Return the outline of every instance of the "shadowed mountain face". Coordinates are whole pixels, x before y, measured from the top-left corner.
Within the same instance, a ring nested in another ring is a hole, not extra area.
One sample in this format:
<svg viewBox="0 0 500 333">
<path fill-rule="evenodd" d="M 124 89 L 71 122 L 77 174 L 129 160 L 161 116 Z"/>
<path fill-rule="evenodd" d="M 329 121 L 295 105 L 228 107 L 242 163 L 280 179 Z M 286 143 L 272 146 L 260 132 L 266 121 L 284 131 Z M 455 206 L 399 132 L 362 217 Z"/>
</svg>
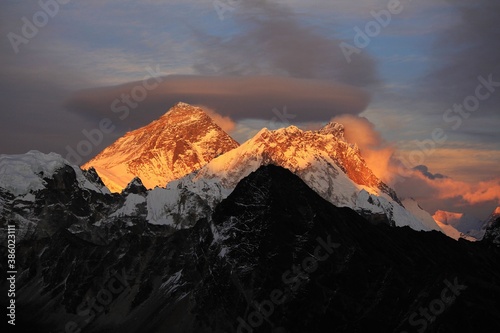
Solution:
<svg viewBox="0 0 500 333">
<path fill-rule="evenodd" d="M 141 225 L 140 219 L 129 222 L 137 225 L 135 232 L 124 232 L 115 225 L 105 230 L 109 241 L 98 243 L 67 231 L 65 223 L 50 236 L 26 239 L 17 248 L 18 265 L 17 286 L 18 328 L 25 326 L 28 332 L 139 332 L 421 332 L 492 332 L 500 330 L 500 254 L 498 248 L 487 242 L 455 241 L 438 232 L 417 232 L 407 227 L 399 228 L 372 225 L 349 208 L 338 208 L 323 199 L 288 170 L 271 165 L 259 169 L 242 180 L 231 194 L 216 207 L 212 215 L 197 222 L 194 227 L 169 233 L 158 227 Z M 1 247 L 3 256 L 7 248 Z"/>
</svg>

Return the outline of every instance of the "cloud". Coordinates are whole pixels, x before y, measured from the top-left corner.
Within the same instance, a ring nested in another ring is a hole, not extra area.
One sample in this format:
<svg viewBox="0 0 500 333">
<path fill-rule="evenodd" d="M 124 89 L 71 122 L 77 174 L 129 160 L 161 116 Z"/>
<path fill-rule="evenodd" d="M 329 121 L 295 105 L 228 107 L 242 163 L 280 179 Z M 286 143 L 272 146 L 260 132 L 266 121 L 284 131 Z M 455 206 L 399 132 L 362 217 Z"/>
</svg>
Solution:
<svg viewBox="0 0 500 333">
<path fill-rule="evenodd" d="M 424 79 L 427 88 L 423 92 L 436 99 L 448 103 L 461 102 L 465 97 L 473 93 L 477 83 L 477 77 L 481 75 L 486 76 L 490 74 L 500 82 L 500 65 L 498 61 L 500 57 L 500 40 L 499 35 L 500 23 L 498 19 L 500 12 L 500 4 L 494 1 L 482 0 L 472 2 L 461 0 L 449 0 L 448 2 L 459 15 L 459 19 L 436 39 L 433 45 L 432 54 L 436 65 L 430 73 Z M 500 94 L 493 96 L 496 101 L 500 100 Z"/>
<path fill-rule="evenodd" d="M 236 123 L 229 117 L 220 115 L 214 110 L 205 106 L 201 105 L 194 105 L 203 109 L 212 119 L 221 129 L 227 133 L 231 134 L 234 130 L 236 126 Z"/>
<path fill-rule="evenodd" d="M 436 194 L 435 199 L 459 199 L 464 203 L 472 205 L 484 202 L 492 201 L 499 205 L 500 205 L 500 178 L 488 181 L 485 181 L 477 183 L 469 183 L 448 178 L 443 178 L 431 179 L 422 174 L 417 173 L 416 176 L 424 180 L 425 186 L 423 187 L 431 188 Z"/>
<path fill-rule="evenodd" d="M 446 177 L 432 179 L 423 174 L 420 170 L 413 170 L 407 176 L 404 182 L 400 182 L 395 185 L 395 189 L 400 197 L 411 197 L 415 199 L 431 214 L 438 210 L 463 212 L 477 216 L 484 219 L 496 206 L 500 205 L 500 178 L 473 183 L 466 182 Z"/>
<path fill-rule="evenodd" d="M 251 118 L 258 119 L 271 120 L 275 115 L 272 110 L 287 104 L 289 113 L 294 115 L 293 121 L 299 122 L 316 121 L 326 121 L 336 114 L 356 114 L 362 111 L 369 102 L 369 96 L 365 91 L 349 85 L 320 80 L 300 79 L 266 76 L 226 77 L 188 76 L 168 76 L 160 78 L 161 82 L 156 88 L 149 91 L 145 100 L 139 102 L 137 107 L 132 110 L 124 122 L 125 126 L 135 127 L 157 118 L 166 112 L 169 107 L 180 101 L 192 104 L 203 105 L 215 110 L 220 114 L 238 120 Z M 67 109 L 84 117 L 98 120 L 103 117 L 113 116 L 112 103 L 119 98 L 118 107 L 126 104 L 122 100 L 125 95 L 130 96 L 135 87 L 140 87 L 143 83 L 139 81 L 117 86 L 85 90 L 78 92 L 66 101 Z"/>
<path fill-rule="evenodd" d="M 194 104 L 201 104 L 239 122 L 245 119 L 260 119 L 268 123 L 276 116 L 271 110 L 287 105 L 290 114 L 297 115 L 293 122 L 324 121 L 340 113 L 357 114 L 368 105 L 371 96 L 361 88 L 377 82 L 376 65 L 369 53 L 362 52 L 355 67 L 348 65 L 338 47 L 337 33 L 330 22 L 326 25 L 311 24 L 310 15 L 324 10 L 298 2 L 280 4 L 273 1 L 243 2 L 221 23 L 211 2 L 177 1 L 164 2 L 151 0 L 135 1 L 92 1 L 62 5 L 60 13 L 15 55 L 7 38 L 0 41 L 0 85 L 3 98 L 0 127 L 5 138 L 0 145 L 1 153 L 21 153 L 33 149 L 64 154 L 66 145 L 74 146 L 83 139 L 82 130 L 95 128 L 103 117 L 112 119 L 117 130 L 105 137 L 96 152 L 127 131 L 144 125 L 162 115 L 172 105 L 181 100 Z M 158 65 L 164 75 L 175 73 L 199 75 L 166 77 L 164 84 L 149 93 L 148 97 L 123 120 L 110 110 L 112 102 L 122 94 L 127 94 L 146 73 L 145 67 Z M 10 30 L 19 33 L 22 26 L 21 18 L 41 10 L 37 2 L 1 3 L 0 30 L 6 35 Z M 337 9 L 336 16 L 351 8 L 345 0 Z M 327 1 L 321 0 L 322 5 L 333 8 Z M 98 18 L 94 14 L 96 10 L 100 13 Z"/>
<path fill-rule="evenodd" d="M 384 140 L 371 122 L 365 118 L 352 115 L 340 115 L 331 120 L 345 125 L 345 137 L 348 142 L 356 143 L 360 149 L 361 153 L 367 164 L 379 179 L 393 186 L 401 198 L 410 197 L 415 198 L 428 212 L 433 213 L 437 210 L 441 210 L 465 212 L 484 219 L 496 206 L 500 205 L 500 178 L 474 182 L 468 182 L 454 179 L 438 173 L 432 173 L 427 165 L 419 165 L 412 169 L 404 169 L 404 178 L 400 176 L 402 164 L 397 160 L 397 151 L 395 147 Z M 454 149 L 454 156 L 466 159 L 483 153 L 479 150 L 459 151 Z M 448 157 L 449 150 L 442 151 L 438 149 L 435 153 L 438 157 L 440 153 Z"/>
<path fill-rule="evenodd" d="M 361 153 L 367 164 L 377 177 L 388 183 L 390 182 L 394 176 L 392 162 L 392 157 L 394 153 L 394 147 L 384 141 L 380 135 L 375 129 L 374 125 L 365 118 L 351 115 L 341 115 L 331 119 L 334 121 L 343 124 L 345 127 L 345 137 L 348 142 L 356 143 L 360 149 Z"/>
<path fill-rule="evenodd" d="M 414 155 L 415 163 L 421 164 L 425 164 L 429 169 L 438 170 L 443 174 L 455 179 L 470 182 L 477 182 L 489 180 L 500 176 L 498 165 L 500 162 L 500 152 L 486 143 L 473 143 L 453 142 L 452 141 L 442 146 L 436 145 L 434 150 L 424 150 L 433 148 L 429 144 L 419 147 L 414 144 L 399 144 L 396 158 L 406 161 L 405 165 L 410 169 L 418 164 L 412 165 L 410 161 L 414 161 L 410 157 Z"/>
<path fill-rule="evenodd" d="M 500 179 L 481 182 L 474 184 L 467 183 L 462 181 L 452 180 L 454 179 L 442 179 L 432 182 L 428 182 L 429 186 L 437 189 L 437 199 L 445 199 L 456 198 L 461 199 L 466 203 L 471 205 L 485 202 L 492 201 L 496 203 L 496 205 L 500 205 Z"/>
<path fill-rule="evenodd" d="M 430 172 L 428 167 L 424 165 L 419 165 L 413 168 L 413 169 L 418 171 L 422 173 L 421 174 L 428 178 L 432 180 L 437 179 L 447 178 L 447 177 L 439 173 L 433 174 Z"/>
<path fill-rule="evenodd" d="M 367 86 L 377 84 L 379 80 L 376 69 L 376 64 L 372 57 L 366 51 L 357 55 L 355 64 L 349 64 L 346 60 L 339 45 L 342 40 L 333 36 L 338 34 L 330 28 L 335 26 L 333 21 L 328 30 L 310 24 L 306 25 L 302 16 L 293 11 L 289 5 L 272 1 L 243 1 L 237 8 L 237 13 L 231 16 L 235 21 L 238 33 L 229 35 L 225 34 L 214 36 L 198 29 L 193 32 L 196 40 L 201 51 L 199 59 L 193 66 L 198 73 L 204 75 L 228 75 L 232 76 L 253 75 L 268 75 L 307 79 L 316 79 L 331 80 L 357 86 Z"/>
</svg>

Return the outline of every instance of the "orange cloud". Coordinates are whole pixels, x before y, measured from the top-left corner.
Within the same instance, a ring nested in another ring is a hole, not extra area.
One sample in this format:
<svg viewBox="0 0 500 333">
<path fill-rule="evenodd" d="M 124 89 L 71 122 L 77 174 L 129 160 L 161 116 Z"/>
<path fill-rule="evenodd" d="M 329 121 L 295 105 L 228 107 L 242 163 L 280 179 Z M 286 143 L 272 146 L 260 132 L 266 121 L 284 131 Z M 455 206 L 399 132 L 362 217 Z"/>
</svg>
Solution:
<svg viewBox="0 0 500 333">
<path fill-rule="evenodd" d="M 375 129 L 374 125 L 365 118 L 349 115 L 340 115 L 331 120 L 345 125 L 345 137 L 348 142 L 355 143 L 359 146 L 362 155 L 370 169 L 382 180 L 389 184 L 398 182 L 397 190 L 400 194 L 426 200 L 430 197 L 434 200 L 441 201 L 451 199 L 464 205 L 473 205 L 493 201 L 500 205 L 500 178 L 496 179 L 471 183 L 461 180 L 456 180 L 452 178 L 432 179 L 427 178 L 420 171 L 404 169 L 404 178 L 401 178 L 401 166 L 395 158 L 396 149 L 384 140 Z M 475 157 L 482 152 L 469 150 L 465 155 L 464 150 L 438 149 L 434 155 L 432 161 L 440 166 L 439 168 L 431 168 L 441 171 L 448 175 L 453 168 L 465 171 L 476 170 L 481 170 L 479 163 L 485 162 L 486 158 L 470 161 L 470 155 Z M 452 160 L 445 158 L 437 159 L 438 156 L 444 157 L 456 158 Z M 452 163 L 459 158 L 464 163 Z"/>
<path fill-rule="evenodd" d="M 393 167 L 391 161 L 394 152 L 394 148 L 382 139 L 378 132 L 375 130 L 374 125 L 365 118 L 349 115 L 342 115 L 332 118 L 332 121 L 343 124 L 345 128 L 345 137 L 348 142 L 356 143 L 360 149 L 361 153 L 369 168 L 373 171 L 376 176 L 385 182 L 390 182 L 394 175 L 392 171 Z"/>
<path fill-rule="evenodd" d="M 422 164 L 426 165 L 429 169 L 448 176 L 455 179 L 467 182 L 479 182 L 499 177 L 498 164 L 500 161 L 500 151 L 486 147 L 480 144 L 460 143 L 449 142 L 446 146 L 436 148 L 431 155 L 426 156 Z M 397 155 L 407 160 L 413 146 L 403 142 L 399 142 Z"/>
<path fill-rule="evenodd" d="M 496 200 L 500 206 L 500 179 L 492 181 L 488 182 L 483 182 L 479 183 L 477 188 L 469 192 L 462 195 L 463 198 L 468 202 L 472 204 L 487 201 Z"/>
<path fill-rule="evenodd" d="M 417 177 L 424 181 L 427 186 L 436 193 L 437 197 L 436 199 L 448 199 L 459 198 L 470 205 L 491 201 L 496 201 L 500 206 L 500 178 L 492 180 L 475 183 L 468 183 L 463 181 L 455 180 L 451 178 L 436 179 L 432 180 L 426 177 L 419 172 L 415 171 L 413 177 Z"/>
</svg>

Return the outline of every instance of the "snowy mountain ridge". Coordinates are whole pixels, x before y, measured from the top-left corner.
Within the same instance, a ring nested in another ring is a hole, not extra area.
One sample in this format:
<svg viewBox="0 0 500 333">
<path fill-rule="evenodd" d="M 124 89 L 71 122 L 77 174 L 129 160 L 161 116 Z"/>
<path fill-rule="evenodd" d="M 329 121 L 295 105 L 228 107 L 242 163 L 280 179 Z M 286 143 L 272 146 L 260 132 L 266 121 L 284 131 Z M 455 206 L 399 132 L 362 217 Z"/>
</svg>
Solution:
<svg viewBox="0 0 500 333">
<path fill-rule="evenodd" d="M 71 166 L 75 172 L 80 188 L 94 191 L 102 193 L 110 193 L 106 187 L 90 182 L 84 175 L 82 171 L 79 167 L 70 165 L 70 163 L 59 155 L 55 153 L 46 154 L 33 150 L 25 154 L 11 155 L 0 155 L 0 187 L 17 196 L 26 195 L 34 191 L 45 188 L 46 182 L 43 178 L 52 178 L 57 171 L 65 166 Z"/>
<path fill-rule="evenodd" d="M 488 228 L 490 228 L 495 221 L 500 217 L 500 207 L 496 207 L 486 220 L 482 220 L 473 216 L 461 213 L 440 210 L 436 211 L 433 217 L 436 222 L 447 235 L 455 239 L 462 238 L 473 241 L 483 239 Z"/>
<path fill-rule="evenodd" d="M 198 170 L 180 179 L 167 184 L 167 190 L 183 189 L 185 197 L 200 197 L 212 207 L 229 195 L 239 181 L 262 166 L 272 164 L 286 168 L 299 176 L 304 182 L 325 199 L 337 206 L 351 208 L 366 217 L 375 217 L 395 226 L 409 226 L 416 230 L 440 230 L 432 218 L 420 219 L 406 209 L 397 197 L 396 193 L 376 177 L 366 164 L 361 155 L 357 146 L 346 141 L 343 135 L 343 125 L 330 123 L 318 131 L 304 131 L 294 126 L 271 131 L 264 128 L 251 139 L 234 149 L 214 159 Z M 150 222 L 159 223 L 171 220 L 170 213 L 174 207 L 167 204 L 159 215 L 151 218 Z"/>
<path fill-rule="evenodd" d="M 408 226 L 416 230 L 441 230 L 436 221 L 415 202 L 409 200 L 401 201 L 393 190 L 376 177 L 365 162 L 357 145 L 346 141 L 343 125 L 333 122 L 316 131 L 299 129 L 295 126 L 273 130 L 263 129 L 240 146 L 216 124 L 202 109 L 183 103 L 178 103 L 157 120 L 144 127 L 126 134 L 82 167 L 84 172 L 53 154 L 39 156 L 39 161 L 32 165 L 46 164 L 54 170 L 65 165 L 74 169 L 83 187 L 105 194 L 107 189 L 87 179 L 100 177 L 112 192 L 122 191 L 120 203 L 110 208 L 108 219 L 96 218 L 94 222 L 98 226 L 120 218 L 141 215 L 152 225 L 164 225 L 176 229 L 190 227 L 198 220 L 209 215 L 217 204 L 227 197 L 241 180 L 260 167 L 272 164 L 288 169 L 298 176 L 311 188 L 323 198 L 336 206 L 351 208 L 375 224 L 384 223 L 393 226 Z M 43 188 L 43 180 L 39 179 L 22 191 L 29 193 Z M 35 174 L 40 167 L 36 167 L 27 177 L 26 183 Z M 5 165 L 1 169 L 16 169 Z M 10 190 L 6 183 L 0 187 Z M 7 161 L 13 157 L 3 157 Z"/>
<path fill-rule="evenodd" d="M 473 239 L 481 239 L 484 235 L 485 230 L 483 227 L 486 221 L 482 221 L 478 218 L 461 213 L 439 210 L 432 216 L 436 222 L 446 234 L 453 238 L 466 238 L 470 240 Z"/>
</svg>

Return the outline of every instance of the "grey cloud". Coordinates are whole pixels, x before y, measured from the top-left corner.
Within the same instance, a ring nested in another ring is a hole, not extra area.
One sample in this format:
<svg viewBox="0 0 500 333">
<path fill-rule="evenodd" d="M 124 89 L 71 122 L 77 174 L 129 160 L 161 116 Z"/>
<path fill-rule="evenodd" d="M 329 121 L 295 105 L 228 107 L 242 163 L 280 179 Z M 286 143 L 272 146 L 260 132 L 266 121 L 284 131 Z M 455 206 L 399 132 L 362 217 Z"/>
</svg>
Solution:
<svg viewBox="0 0 500 333">
<path fill-rule="evenodd" d="M 267 128 L 274 123 L 299 123 L 315 121 L 326 121 L 334 116 L 342 114 L 358 114 L 365 109 L 369 102 L 369 96 L 365 91 L 350 85 L 335 83 L 330 80 L 318 80 L 263 76 L 223 77 L 219 76 L 168 76 L 156 78 L 160 82 L 155 88 L 148 91 L 145 99 L 141 101 L 134 97 L 134 91 L 139 91 L 143 85 L 144 81 L 132 82 L 124 85 L 84 90 L 76 93 L 65 102 L 65 109 L 85 120 L 79 129 L 77 123 L 72 123 L 71 127 L 76 129 L 75 134 L 67 143 L 74 148 L 78 141 L 83 139 L 82 130 L 90 131 L 98 127 L 102 119 L 109 118 L 115 127 L 113 134 L 102 137 L 102 142 L 85 157 L 90 158 L 112 142 L 116 136 L 145 125 L 165 113 L 169 107 L 180 101 L 207 107 L 224 116 L 230 116 L 233 120 L 260 119 L 268 122 Z M 147 82 L 151 87 L 155 86 L 155 79 L 151 79 Z M 83 124 L 94 124 L 90 127 L 83 127 Z"/>
<path fill-rule="evenodd" d="M 500 2 L 483 0 L 473 2 L 461 0 L 448 0 L 460 14 L 460 18 L 457 24 L 452 26 L 437 39 L 433 46 L 432 54 L 436 64 L 434 68 L 424 79 L 422 83 L 424 88 L 423 93 L 429 98 L 443 103 L 443 107 L 462 102 L 465 97 L 473 94 L 478 83 L 478 76 L 488 77 L 491 73 L 495 82 L 500 82 L 500 22 L 498 18 L 500 14 Z M 497 91 L 490 99 L 486 101 L 481 109 L 481 115 L 497 113 L 496 106 L 500 100 L 500 92 Z"/>
<path fill-rule="evenodd" d="M 211 36 L 202 31 L 195 30 L 196 39 L 200 42 L 202 50 L 200 60 L 193 66 L 199 73 L 205 75 L 277 75 L 298 78 L 321 79 L 328 79 L 358 86 L 368 86 L 378 83 L 375 61 L 365 52 L 357 55 L 355 63 L 348 64 L 339 46 L 340 40 L 332 36 L 332 32 L 327 33 L 311 26 L 306 26 L 301 23 L 300 15 L 293 12 L 288 6 L 269 1 L 243 1 L 232 15 L 238 25 L 244 27 L 244 33 L 229 36 Z M 335 26 L 335 22 L 331 21 L 331 26 Z"/>
<path fill-rule="evenodd" d="M 475 95 L 475 90 L 480 83 L 477 77 L 481 76 L 487 79 L 491 73 L 494 82 L 500 82 L 500 10 L 500 5 L 498 1 L 481 0 L 477 1 L 457 0 L 447 0 L 446 14 L 450 16 L 455 13 L 454 19 L 449 19 L 448 27 L 442 27 L 432 36 L 434 40 L 427 51 L 430 68 L 418 79 L 414 81 L 405 89 L 381 89 L 374 93 L 378 102 L 378 109 L 396 109 L 398 117 L 406 113 L 411 122 L 402 125 L 407 127 L 398 134 L 399 138 L 404 138 L 408 140 L 428 138 L 433 129 L 437 127 L 445 129 L 449 138 L 447 145 L 452 142 L 459 142 L 465 144 L 471 142 L 500 148 L 498 125 L 500 121 L 500 87 L 496 87 L 494 92 L 485 100 L 480 101 L 479 109 L 465 118 L 455 112 L 447 117 L 453 116 L 455 120 L 446 122 L 443 118 L 444 114 L 456 104 L 462 104 L 467 97 Z M 459 128 L 451 128 L 456 124 L 460 124 Z M 436 25 L 443 24 L 436 21 Z"/>
<path fill-rule="evenodd" d="M 423 175 L 428 178 L 432 180 L 439 179 L 447 178 L 447 177 L 443 175 L 438 173 L 434 174 L 430 172 L 427 166 L 423 165 L 419 165 L 413 168 L 413 169 L 418 171 Z"/>
<path fill-rule="evenodd" d="M 289 114 L 294 114 L 293 122 L 318 121 L 327 121 L 333 116 L 341 114 L 357 114 L 365 109 L 370 100 L 367 93 L 356 87 L 324 80 L 299 79 L 267 76 L 225 77 L 215 76 L 169 76 L 160 78 L 162 82 L 154 89 L 148 92 L 147 98 L 135 107 L 128 107 L 130 112 L 118 112 L 117 108 L 128 106 L 123 98 L 132 93 L 134 87 L 141 86 L 143 82 L 134 82 L 124 85 L 79 91 L 66 102 L 67 109 L 88 118 L 97 120 L 103 117 L 124 117 L 119 126 L 135 128 L 162 115 L 171 106 L 179 101 L 206 106 L 213 109 L 220 114 L 238 120 L 251 118 L 269 120 L 277 116 L 271 111 L 276 108 L 280 110 L 286 105 Z"/>
<path fill-rule="evenodd" d="M 16 56 L 13 52 L 10 44 L 5 37 L 0 44 L 1 73 L 0 94 L 3 102 L 0 116 L 3 139 L 0 148 L 0 153 L 20 153 L 33 149 L 64 154 L 66 145 L 73 146 L 83 138 L 81 130 L 95 128 L 103 117 L 107 117 L 113 120 L 117 130 L 105 137 L 97 152 L 126 131 L 146 124 L 167 111 L 168 107 L 181 100 L 189 103 L 204 105 L 236 120 L 252 118 L 270 121 L 277 116 L 272 110 L 287 107 L 288 113 L 296 116 L 289 122 L 325 121 L 340 113 L 357 114 L 368 105 L 370 97 L 362 88 L 377 83 L 374 61 L 366 54 L 360 54 L 355 65 L 348 65 L 338 46 L 339 40 L 319 28 L 305 25 L 307 19 L 293 12 L 287 5 L 264 1 L 244 1 L 232 14 L 232 23 L 221 22 L 222 29 L 238 27 L 236 32 L 219 32 L 226 37 L 215 37 L 199 30 L 198 15 L 189 15 L 185 20 L 181 36 L 194 53 L 185 57 L 184 68 L 189 72 L 191 64 L 200 76 L 166 76 L 162 85 L 149 93 L 147 98 L 130 111 L 130 116 L 122 120 L 110 108 L 114 100 L 129 92 L 137 83 L 133 82 L 120 86 L 99 88 L 73 93 L 74 89 L 101 85 L 105 82 L 118 82 L 137 67 L 135 62 L 142 61 L 152 65 L 151 58 L 163 56 L 167 59 L 158 60 L 160 65 L 172 61 L 171 48 L 177 46 L 166 43 L 154 57 L 150 57 L 147 50 L 129 49 L 123 56 L 134 60 L 123 64 L 121 58 L 115 59 L 108 49 L 96 48 L 90 56 L 89 51 L 66 42 L 54 27 L 64 27 L 68 15 L 79 15 L 80 11 L 66 12 L 53 21 Z M 20 28 L 20 17 L 31 14 L 40 8 L 34 3 L 27 7 L 9 7 L 0 16 L 5 19 L 0 25 L 3 33 Z M 109 36 L 123 37 L 115 31 L 107 32 Z M 189 26 L 193 35 L 187 37 L 185 26 Z M 212 6 L 208 5 L 210 15 L 217 16 Z M 86 14 L 87 5 L 77 8 Z M 82 21 L 76 20 L 80 25 L 72 33 L 80 31 Z M 94 1 L 91 5 L 103 5 Z M 108 73 L 111 78 L 104 81 Z M 166 53 L 164 47 L 170 47 Z"/>
</svg>

